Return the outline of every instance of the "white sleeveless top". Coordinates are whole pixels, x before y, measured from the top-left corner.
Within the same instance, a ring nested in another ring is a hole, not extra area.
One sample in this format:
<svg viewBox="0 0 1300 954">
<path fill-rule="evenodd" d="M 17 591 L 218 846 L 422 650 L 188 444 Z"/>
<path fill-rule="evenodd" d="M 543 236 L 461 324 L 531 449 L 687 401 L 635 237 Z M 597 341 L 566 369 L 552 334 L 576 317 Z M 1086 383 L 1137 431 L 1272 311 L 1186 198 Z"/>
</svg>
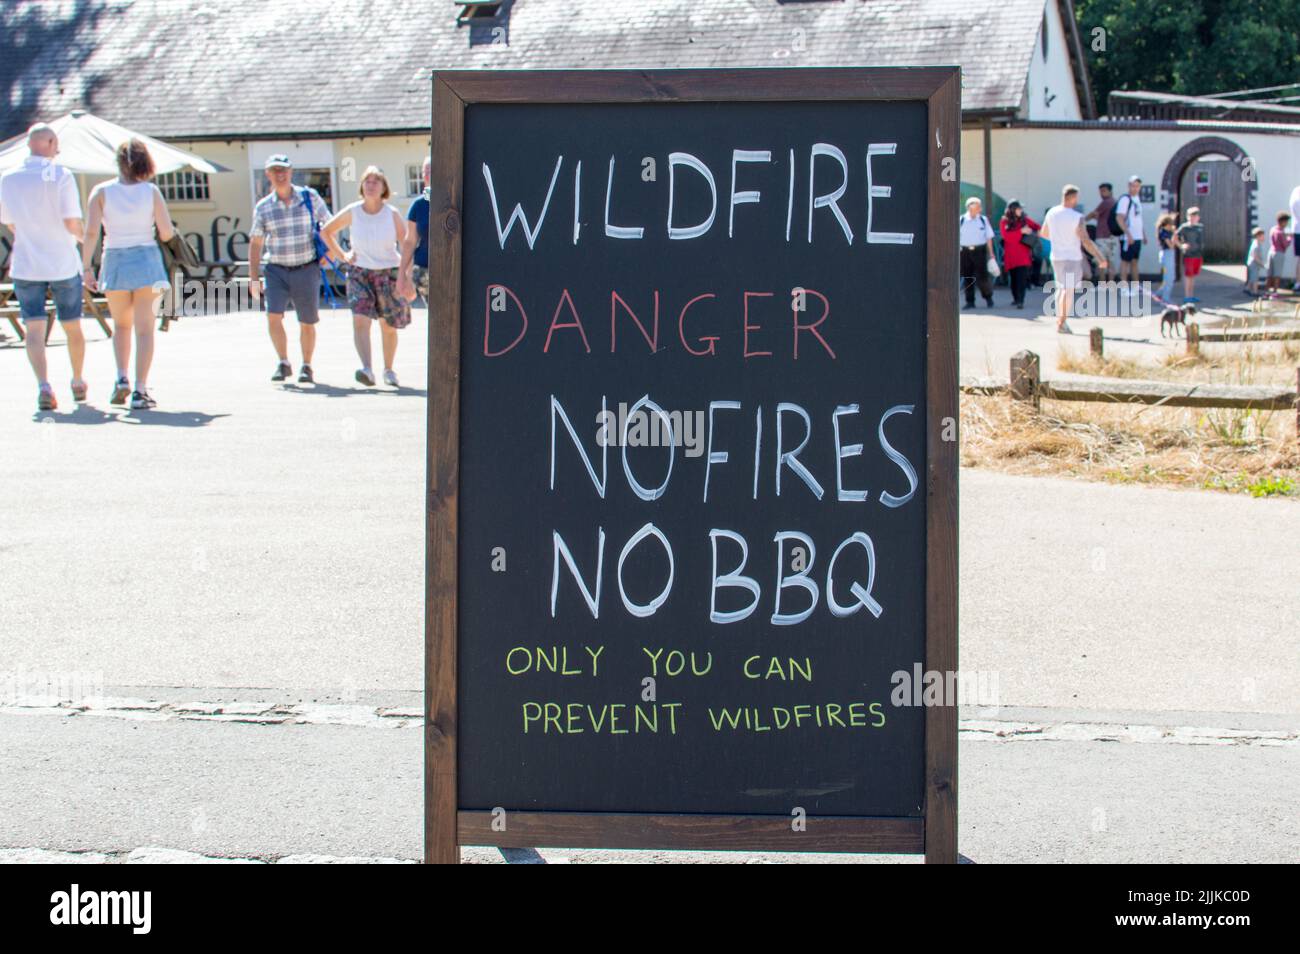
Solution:
<svg viewBox="0 0 1300 954">
<path fill-rule="evenodd" d="M 128 184 L 116 180 L 97 187 L 102 192 L 104 200 L 104 249 L 116 249 L 155 244 L 154 196 L 159 192 L 153 182 L 140 182 Z"/>
<path fill-rule="evenodd" d="M 366 212 L 360 200 L 347 207 L 351 213 L 350 236 L 351 246 L 355 254 L 355 264 L 364 269 L 383 270 L 397 268 L 400 263 L 400 255 L 397 232 L 394 217 L 397 213 L 391 205 L 385 204 L 378 213 L 370 214 Z"/>
</svg>

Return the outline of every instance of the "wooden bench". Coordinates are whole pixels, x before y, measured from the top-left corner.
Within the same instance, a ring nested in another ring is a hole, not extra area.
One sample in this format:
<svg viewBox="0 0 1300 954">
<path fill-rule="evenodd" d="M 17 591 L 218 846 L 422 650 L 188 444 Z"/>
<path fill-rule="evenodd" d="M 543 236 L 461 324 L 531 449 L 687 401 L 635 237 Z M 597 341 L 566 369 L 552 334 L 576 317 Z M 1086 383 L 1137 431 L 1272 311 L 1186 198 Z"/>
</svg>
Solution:
<svg viewBox="0 0 1300 954">
<path fill-rule="evenodd" d="M 101 296 L 96 296 L 83 286 L 83 316 L 94 317 L 108 338 L 112 338 L 112 327 L 108 321 L 108 312 L 106 300 Z M 0 287 L 0 318 L 7 319 L 13 327 L 20 340 L 25 340 L 26 336 L 17 305 L 9 305 L 14 295 L 14 284 L 4 282 Z M 55 321 L 49 321 L 46 330 L 46 342 L 50 339 Z M 46 310 L 47 317 L 53 314 L 53 305 L 47 301 Z"/>
</svg>

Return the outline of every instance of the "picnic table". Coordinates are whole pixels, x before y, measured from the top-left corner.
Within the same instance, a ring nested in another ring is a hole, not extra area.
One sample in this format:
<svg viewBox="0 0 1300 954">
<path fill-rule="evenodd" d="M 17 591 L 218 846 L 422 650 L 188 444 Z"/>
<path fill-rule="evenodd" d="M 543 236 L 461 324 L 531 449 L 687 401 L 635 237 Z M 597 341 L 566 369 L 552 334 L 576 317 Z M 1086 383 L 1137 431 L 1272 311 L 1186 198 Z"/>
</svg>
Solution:
<svg viewBox="0 0 1300 954">
<path fill-rule="evenodd" d="M 0 317 L 8 320 L 21 340 L 25 340 L 25 332 L 20 319 L 20 311 L 17 305 L 10 302 L 14 294 L 14 285 L 10 283 L 0 283 Z M 85 314 L 97 321 L 107 337 L 112 338 L 112 330 L 108 320 L 107 304 L 102 295 L 97 295 L 83 287 L 83 302 Z M 53 329 L 54 321 L 47 323 L 46 340 L 48 341 Z M 46 314 L 53 314 L 53 303 L 46 303 Z"/>
</svg>

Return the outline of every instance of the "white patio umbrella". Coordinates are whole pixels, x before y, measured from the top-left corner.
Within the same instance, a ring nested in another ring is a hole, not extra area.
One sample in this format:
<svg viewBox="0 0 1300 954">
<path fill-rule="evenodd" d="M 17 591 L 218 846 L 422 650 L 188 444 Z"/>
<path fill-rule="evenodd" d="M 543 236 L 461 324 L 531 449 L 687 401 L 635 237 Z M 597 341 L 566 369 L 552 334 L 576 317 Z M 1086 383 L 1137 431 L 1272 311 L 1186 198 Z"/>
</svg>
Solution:
<svg viewBox="0 0 1300 954">
<path fill-rule="evenodd" d="M 210 174 L 230 171 L 199 156 L 105 120 L 81 110 L 74 111 L 50 122 L 59 139 L 59 152 L 56 161 L 74 173 L 94 177 L 117 176 L 115 151 L 122 142 L 134 136 L 145 143 L 154 161 L 156 173 L 161 174 L 187 169 Z M 29 154 L 24 133 L 0 143 L 0 174 L 19 167 Z"/>
</svg>

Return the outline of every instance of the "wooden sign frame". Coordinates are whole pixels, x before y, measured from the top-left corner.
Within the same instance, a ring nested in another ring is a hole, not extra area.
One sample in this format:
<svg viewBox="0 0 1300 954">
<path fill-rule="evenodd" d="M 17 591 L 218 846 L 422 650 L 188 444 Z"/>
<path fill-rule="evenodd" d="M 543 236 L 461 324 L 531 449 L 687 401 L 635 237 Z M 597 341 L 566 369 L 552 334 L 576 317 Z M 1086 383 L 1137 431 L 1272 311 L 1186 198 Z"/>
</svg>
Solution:
<svg viewBox="0 0 1300 954">
<path fill-rule="evenodd" d="M 957 709 L 955 703 L 927 708 L 924 723 L 924 803 L 922 817 L 808 817 L 805 831 L 794 831 L 788 816 L 732 815 L 510 812 L 506 831 L 493 831 L 491 812 L 459 810 L 457 784 L 458 545 L 463 163 L 465 109 L 476 103 L 592 103 L 892 101 L 924 101 L 928 112 L 926 292 L 926 603 L 925 671 L 944 673 L 957 671 L 958 413 L 958 170 L 960 139 L 960 70 L 956 67 L 624 71 L 450 71 L 433 75 L 429 250 L 430 316 L 427 440 L 424 857 L 430 863 L 457 863 L 460 846 L 540 847 L 924 853 L 927 862 L 957 861 Z"/>
</svg>

